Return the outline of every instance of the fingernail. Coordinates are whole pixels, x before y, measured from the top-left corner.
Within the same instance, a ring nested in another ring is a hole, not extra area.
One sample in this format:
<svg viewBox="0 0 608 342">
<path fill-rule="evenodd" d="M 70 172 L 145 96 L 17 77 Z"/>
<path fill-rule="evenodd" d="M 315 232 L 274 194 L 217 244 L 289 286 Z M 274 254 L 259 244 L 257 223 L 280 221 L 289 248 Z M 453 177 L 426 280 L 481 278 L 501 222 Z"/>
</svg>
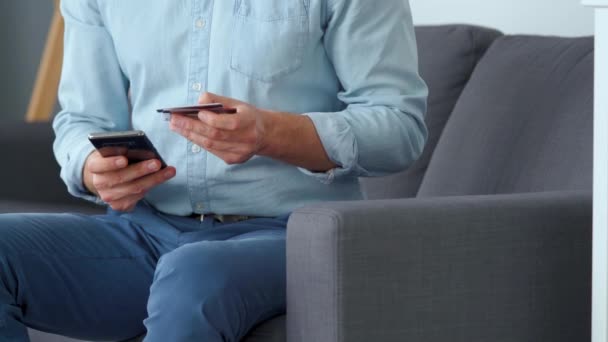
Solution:
<svg viewBox="0 0 608 342">
<path fill-rule="evenodd" d="M 125 167 L 127 164 L 126 160 L 125 160 L 122 158 L 115 160 L 115 162 L 116 166 L 121 167 Z"/>
<path fill-rule="evenodd" d="M 165 177 L 169 178 L 173 177 L 174 174 L 172 169 L 168 170 L 164 173 Z"/>
<path fill-rule="evenodd" d="M 157 168 L 157 163 L 154 161 L 152 161 L 147 164 L 148 169 L 152 171 L 156 170 Z"/>
</svg>

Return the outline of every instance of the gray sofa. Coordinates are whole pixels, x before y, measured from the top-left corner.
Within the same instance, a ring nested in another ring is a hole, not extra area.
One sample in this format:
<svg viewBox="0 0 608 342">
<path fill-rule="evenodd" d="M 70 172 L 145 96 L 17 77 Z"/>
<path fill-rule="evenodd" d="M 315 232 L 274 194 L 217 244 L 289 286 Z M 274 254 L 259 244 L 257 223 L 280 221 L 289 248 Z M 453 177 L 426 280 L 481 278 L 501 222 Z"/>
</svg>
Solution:
<svg viewBox="0 0 608 342">
<path fill-rule="evenodd" d="M 384 178 L 361 180 L 368 201 L 323 203 L 295 210 L 289 221 L 287 244 L 287 315 L 270 320 L 252 331 L 246 342 L 467 341 L 590 341 L 593 39 L 526 36 L 505 36 L 494 30 L 461 25 L 417 28 L 421 71 L 430 88 L 428 123 L 431 135 L 423 157 L 406 172 Z M 4 171 L 4 185 L 0 190 L 0 211 L 76 210 L 94 212 L 100 209 L 70 199 L 57 179 L 58 169 L 49 155 L 52 136 L 48 126 L 0 125 L 0 146 L 18 166 Z M 33 331 L 34 342 L 67 341 Z"/>
</svg>

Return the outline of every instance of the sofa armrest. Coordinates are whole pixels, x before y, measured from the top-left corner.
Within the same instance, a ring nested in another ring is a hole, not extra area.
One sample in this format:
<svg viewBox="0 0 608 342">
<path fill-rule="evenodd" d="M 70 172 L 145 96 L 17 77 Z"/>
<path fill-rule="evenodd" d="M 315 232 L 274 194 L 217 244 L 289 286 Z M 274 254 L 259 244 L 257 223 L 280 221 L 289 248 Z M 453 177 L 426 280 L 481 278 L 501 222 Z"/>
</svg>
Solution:
<svg viewBox="0 0 608 342">
<path fill-rule="evenodd" d="M 287 334 L 290 342 L 423 341 L 584 341 L 590 339 L 591 240 L 592 213 L 590 193 L 547 193 L 325 203 L 300 209 L 293 213 L 288 224 L 287 251 Z"/>
</svg>

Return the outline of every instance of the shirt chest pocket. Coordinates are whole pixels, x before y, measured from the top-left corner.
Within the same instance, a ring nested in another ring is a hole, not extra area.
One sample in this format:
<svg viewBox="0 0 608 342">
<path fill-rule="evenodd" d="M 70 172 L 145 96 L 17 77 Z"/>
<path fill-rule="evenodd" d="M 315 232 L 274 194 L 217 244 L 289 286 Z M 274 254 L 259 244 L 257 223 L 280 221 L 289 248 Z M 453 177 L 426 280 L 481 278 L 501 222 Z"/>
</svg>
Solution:
<svg viewBox="0 0 608 342">
<path fill-rule="evenodd" d="M 296 70 L 302 65 L 304 52 L 309 30 L 308 5 L 308 0 L 236 0 L 236 6 L 234 36 L 232 45 L 231 68 L 235 71 L 262 82 L 271 82 Z"/>
</svg>

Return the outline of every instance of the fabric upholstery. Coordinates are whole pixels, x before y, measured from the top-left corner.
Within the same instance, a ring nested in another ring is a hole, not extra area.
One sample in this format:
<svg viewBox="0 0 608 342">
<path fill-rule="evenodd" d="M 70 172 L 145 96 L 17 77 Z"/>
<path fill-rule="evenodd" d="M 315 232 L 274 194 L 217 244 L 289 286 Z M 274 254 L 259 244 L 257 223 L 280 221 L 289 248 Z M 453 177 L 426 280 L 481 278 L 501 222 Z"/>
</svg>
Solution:
<svg viewBox="0 0 608 342">
<path fill-rule="evenodd" d="M 50 124 L 10 123 L 0 125 L 0 147 L 5 165 L 12 165 L 12 167 L 3 169 L 2 176 L 5 181 L 0 189 L 0 198 L 9 198 L 15 200 L 33 200 L 63 202 L 70 198 L 59 176 L 59 167 L 53 157 L 52 147 L 54 136 Z"/>
<path fill-rule="evenodd" d="M 432 342 L 545 341 L 590 341 L 591 251 L 591 193 L 558 193 L 476 196 L 329 203 L 297 210 L 288 222 L 287 259 L 288 281 L 287 331 L 289 342 L 331 341 L 336 342 L 380 341 L 387 342 L 418 341 Z"/>
<path fill-rule="evenodd" d="M 590 190 L 592 186 L 593 64 L 593 38 L 567 38 L 528 36 L 506 36 L 497 39 L 479 63 L 455 108 L 436 149 L 420 190 L 419 196 L 430 196 L 507 193 L 561 190 Z"/>
<path fill-rule="evenodd" d="M 22 122 L 8 122 L 0 125 L 0 152 L 2 156 L 4 165 L 12 165 L 2 169 L 1 176 L 4 181 L 0 191 L 0 200 L 6 200 L 0 206 L 0 212 L 38 211 L 35 206 L 39 204 L 41 210 L 56 212 L 60 209 L 73 208 L 87 212 L 103 212 L 104 209 L 81 200 L 76 199 L 69 195 L 66 187 L 59 177 L 59 167 L 54 158 L 52 149 L 54 136 L 50 123 L 40 123 L 34 124 Z M 20 203 L 23 203 L 23 208 L 19 209 Z M 58 205 L 55 210 L 53 205 Z"/>
<path fill-rule="evenodd" d="M 416 28 L 419 56 L 419 67 L 421 75 L 429 87 L 428 110 L 425 120 L 429 130 L 429 135 L 425 149 L 421 157 L 406 171 L 390 176 L 378 178 L 362 178 L 361 183 L 367 198 L 373 199 L 384 198 L 391 198 L 414 197 L 417 193 L 432 154 L 455 104 L 467 82 L 477 63 L 494 40 L 501 35 L 498 31 L 486 28 L 464 25 L 447 25 L 445 26 L 424 26 Z"/>
</svg>

